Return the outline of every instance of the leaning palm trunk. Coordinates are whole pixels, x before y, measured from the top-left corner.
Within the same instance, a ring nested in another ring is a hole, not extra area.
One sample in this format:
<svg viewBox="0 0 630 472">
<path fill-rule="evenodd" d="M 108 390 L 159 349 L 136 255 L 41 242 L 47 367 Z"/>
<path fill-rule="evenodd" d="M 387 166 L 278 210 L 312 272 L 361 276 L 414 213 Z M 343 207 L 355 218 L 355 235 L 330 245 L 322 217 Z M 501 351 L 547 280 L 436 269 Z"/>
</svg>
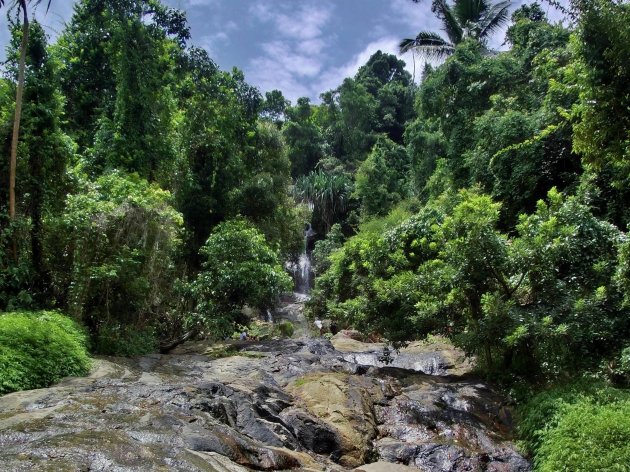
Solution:
<svg viewBox="0 0 630 472">
<path fill-rule="evenodd" d="M 9 192 L 9 218 L 15 219 L 15 209 L 16 205 L 15 190 L 17 159 L 17 155 L 19 136 L 25 75 L 25 63 L 29 32 L 29 25 L 27 9 L 23 6 L 23 24 L 22 28 L 23 32 L 21 40 L 20 51 L 20 57 L 18 71 L 18 81 L 16 95 L 16 100 L 11 149 L 10 161 Z"/>
</svg>

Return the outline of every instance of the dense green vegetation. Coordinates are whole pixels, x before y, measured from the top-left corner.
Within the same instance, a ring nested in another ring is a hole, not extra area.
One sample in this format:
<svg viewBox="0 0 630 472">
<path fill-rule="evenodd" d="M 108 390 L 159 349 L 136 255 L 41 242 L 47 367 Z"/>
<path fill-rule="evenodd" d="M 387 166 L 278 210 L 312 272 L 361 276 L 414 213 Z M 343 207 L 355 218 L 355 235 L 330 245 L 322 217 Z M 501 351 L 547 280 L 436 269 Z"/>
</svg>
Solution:
<svg viewBox="0 0 630 472">
<path fill-rule="evenodd" d="M 236 219 L 219 224 L 200 251 L 205 259 L 201 271 L 191 287 L 196 302 L 191 321 L 202 326 L 211 326 L 218 335 L 228 334 L 231 330 L 230 322 L 239 321 L 240 310 L 245 304 L 266 311 L 281 293 L 291 291 L 291 280 L 283 268 L 278 262 L 278 254 L 267 245 L 264 236 L 254 227 L 244 220 Z M 217 313 L 224 315 L 217 318 Z"/>
<path fill-rule="evenodd" d="M 541 393 L 528 400 L 521 408 L 524 419 L 519 428 L 526 447 L 535 453 L 535 469 L 546 472 L 561 471 L 624 470 L 630 462 L 630 447 L 628 441 L 630 433 L 630 393 L 626 390 L 616 389 L 597 382 L 589 381 L 576 384 L 560 386 Z"/>
<path fill-rule="evenodd" d="M 264 309 L 272 306 L 280 291 L 289 288 L 281 263 L 301 252 L 303 223 L 308 220 L 307 211 L 296 205 L 290 194 L 291 165 L 282 135 L 273 119 L 274 94 L 266 99 L 245 81 L 241 71 L 222 72 L 204 51 L 187 45 L 189 34 L 184 14 L 153 0 L 106 1 L 86 0 L 77 3 L 73 17 L 54 45 L 48 45 L 43 29 L 36 21 L 29 24 L 25 56 L 23 101 L 16 175 L 16 215 L 9 211 L 8 185 L 2 185 L 0 204 L 0 310 L 51 308 L 61 309 L 88 328 L 94 350 L 107 354 L 136 354 L 156 349 L 158 344 L 176 339 L 189 329 L 221 335 L 244 302 Z M 5 77 L 0 82 L 2 146 L 7 152 L 12 141 L 15 87 L 24 28 L 14 23 Z M 226 240 L 255 244 L 254 252 L 241 254 L 247 267 L 229 274 L 216 274 L 215 244 L 219 235 L 209 238 L 217 224 L 235 219 L 240 222 L 217 227 Z M 211 295 L 204 281 L 213 284 L 222 277 L 230 279 L 232 294 L 246 288 L 260 287 L 258 293 Z M 272 278 L 267 270 L 247 271 L 268 264 L 275 272 Z M 7 160 L 0 167 L 3 176 L 9 176 Z"/>
<path fill-rule="evenodd" d="M 466 8 L 466 0 L 451 3 L 433 1 L 433 10 L 444 23 L 450 42 L 426 32 L 400 45 L 430 56 L 449 56 L 440 67 L 425 66 L 422 82 L 415 91 L 415 115 L 407 117 L 402 141 L 373 130 L 373 144 L 360 163 L 350 162 L 342 151 L 319 165 L 352 178 L 354 189 L 344 211 L 320 227 L 328 236 L 317 243 L 313 255 L 318 278 L 308 309 L 312 316 L 333 317 L 338 324 L 383 336 L 396 347 L 416 338 L 439 332 L 477 358 L 480 371 L 505 385 L 521 399 L 530 398 L 532 391 L 576 382 L 533 397 L 522 409 L 526 449 L 535 456 L 536 470 L 622 470 L 628 461 L 627 387 L 629 379 L 630 322 L 628 300 L 628 152 L 630 139 L 627 100 L 630 23 L 628 3 L 593 0 L 572 2 L 567 13 L 574 23 L 569 27 L 550 24 L 538 4 L 526 5 L 515 11 L 506 36 L 510 51 L 490 55 L 481 28 L 462 35 L 454 12 L 477 15 L 481 27 L 489 18 Z M 484 5 L 500 22 L 502 5 Z M 597 391 L 588 385 L 601 381 L 623 388 L 602 387 Z M 550 402 L 563 407 L 546 408 Z M 331 134 L 323 125 L 322 136 Z"/>
<path fill-rule="evenodd" d="M 630 5 L 618 0 L 572 0 L 566 10 L 567 24 L 551 24 L 538 3 L 522 5 L 508 20 L 506 3 L 433 0 L 433 11 L 443 23 L 448 40 L 428 31 L 402 43 L 400 47 L 445 60 L 439 65 L 426 65 L 417 85 L 398 57 L 377 51 L 356 74 L 322 95 L 319 105 L 304 97 L 291 104 L 278 89 L 262 95 L 238 70 L 221 71 L 205 51 L 191 46 L 185 15 L 154 0 L 82 0 L 55 44 L 49 45 L 40 24 L 12 23 L 12 39 L 0 88 L 0 148 L 10 156 L 17 94 L 23 98 L 17 161 L 0 159 L 0 310 L 24 313 L 0 316 L 4 329 L 17 329 L 47 317 L 76 334 L 59 315 L 26 314 L 26 310 L 59 309 L 85 327 L 95 353 L 136 355 L 199 334 L 224 338 L 245 322 L 243 306 L 265 313 L 291 285 L 283 264 L 302 252 L 304 223 L 311 222 L 317 241 L 313 254 L 317 282 L 306 312 L 383 338 L 395 347 L 430 334 L 443 334 L 478 360 L 479 371 L 521 396 L 558 384 L 551 393 L 534 396 L 522 407 L 524 442 L 540 470 L 592 470 L 628 460 L 627 388 L 630 381 L 630 242 L 626 234 L 630 220 Z M 2 391 L 47 384 L 65 373 L 41 381 L 32 361 L 16 364 L 17 359 L 40 352 L 18 353 L 16 344 L 2 344 Z M 85 371 L 84 340 L 71 333 L 67 348 L 81 359 L 69 374 Z M 488 39 L 505 23 L 507 51 L 490 51 Z M 602 386 L 595 394 L 589 385 L 594 379 Z M 16 171 L 15 200 L 9 181 Z"/>
<path fill-rule="evenodd" d="M 407 119 L 402 141 L 377 131 L 378 120 L 372 120 L 373 147 L 357 163 L 341 151 L 323 164 L 336 158 L 335 172 L 354 178 L 354 190 L 344 209 L 318 227 L 323 231 L 339 223 L 315 249 L 315 268 L 320 273 L 309 309 L 314 316 L 334 316 L 339 324 L 381 334 L 395 345 L 432 333 L 445 334 L 477 359 L 485 371 L 508 382 L 552 382 L 565 376 L 595 371 L 620 384 L 627 378 L 617 373 L 630 336 L 627 297 L 627 226 L 630 214 L 620 203 L 624 199 L 629 128 L 619 128 L 629 111 L 615 108 L 618 118 L 607 129 L 600 107 L 612 91 L 602 81 L 614 88 L 629 83 L 627 69 L 619 61 L 629 53 L 625 40 L 630 30 L 611 18 L 612 28 L 603 27 L 610 15 L 627 18 L 629 6 L 612 2 L 587 1 L 573 4 L 570 13 L 577 24 L 571 29 L 548 23 L 539 5 L 524 6 L 514 13 L 507 34 L 510 51 L 488 55 L 485 40 L 472 34 L 461 37 L 442 66 L 425 68 L 422 84 L 415 91 L 415 117 Z M 433 8 L 444 22 L 449 19 L 438 1 Z M 360 84 L 375 57 L 353 79 Z M 345 92 L 344 85 L 338 89 L 340 106 Z M 452 7 L 463 9 L 463 0 Z M 480 23 L 490 21 L 481 14 Z"/>
<path fill-rule="evenodd" d="M 86 336 L 80 327 L 71 319 L 55 312 L 41 311 L 37 312 L 12 312 L 0 314 L 0 395 L 12 391 L 46 387 L 66 376 L 84 376 L 90 369 L 90 360 L 87 353 Z"/>
</svg>

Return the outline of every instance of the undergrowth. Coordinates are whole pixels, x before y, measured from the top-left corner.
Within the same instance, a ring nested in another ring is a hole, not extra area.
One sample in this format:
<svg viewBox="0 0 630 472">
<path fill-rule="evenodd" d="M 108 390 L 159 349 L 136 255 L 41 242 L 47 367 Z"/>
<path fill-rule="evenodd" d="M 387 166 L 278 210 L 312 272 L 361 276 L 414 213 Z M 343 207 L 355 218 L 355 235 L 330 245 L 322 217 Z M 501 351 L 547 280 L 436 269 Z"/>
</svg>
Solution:
<svg viewBox="0 0 630 472">
<path fill-rule="evenodd" d="M 611 387 L 602 383 L 580 381 L 569 385 L 559 386 L 537 394 L 521 407 L 520 411 L 522 419 L 518 427 L 525 447 L 534 459 L 535 470 L 541 472 L 630 471 L 630 391 Z"/>
<path fill-rule="evenodd" d="M 79 376 L 87 374 L 90 368 L 90 360 L 87 353 L 87 338 L 81 328 L 71 319 L 59 313 L 47 311 L 38 311 L 34 312 L 13 312 L 0 314 L 0 395 L 15 391 L 46 387 L 67 376 Z"/>
<path fill-rule="evenodd" d="M 151 328 L 140 329 L 135 327 L 118 324 L 109 324 L 101 327 L 94 341 L 93 349 L 95 353 L 106 355 L 129 357 L 138 356 L 155 352 L 158 347 L 158 343 L 155 331 Z"/>
</svg>

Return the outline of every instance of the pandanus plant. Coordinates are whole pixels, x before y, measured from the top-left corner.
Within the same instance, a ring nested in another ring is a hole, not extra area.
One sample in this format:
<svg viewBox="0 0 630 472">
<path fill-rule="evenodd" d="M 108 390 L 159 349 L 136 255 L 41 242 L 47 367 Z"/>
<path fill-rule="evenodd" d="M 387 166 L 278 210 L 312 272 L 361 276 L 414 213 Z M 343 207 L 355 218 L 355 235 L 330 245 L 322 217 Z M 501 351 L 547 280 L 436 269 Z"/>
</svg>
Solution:
<svg viewBox="0 0 630 472">
<path fill-rule="evenodd" d="M 300 177 L 295 184 L 294 192 L 297 199 L 313 206 L 316 212 L 320 214 L 325 226 L 326 233 L 336 221 L 336 220 L 347 208 L 349 198 L 352 191 L 352 185 L 350 179 L 343 174 L 331 173 L 318 169 L 305 176 Z"/>
</svg>

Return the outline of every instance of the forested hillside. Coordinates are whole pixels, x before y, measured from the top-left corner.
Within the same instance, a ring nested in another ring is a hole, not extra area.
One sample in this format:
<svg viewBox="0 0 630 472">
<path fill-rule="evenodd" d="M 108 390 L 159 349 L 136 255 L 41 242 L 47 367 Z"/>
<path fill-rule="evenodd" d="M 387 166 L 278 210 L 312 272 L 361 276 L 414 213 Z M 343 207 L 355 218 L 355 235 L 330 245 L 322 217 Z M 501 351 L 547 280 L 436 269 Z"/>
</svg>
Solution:
<svg viewBox="0 0 630 472">
<path fill-rule="evenodd" d="M 630 180 L 630 5 L 622 0 L 570 0 L 563 24 L 551 24 L 539 3 L 525 4 L 508 17 L 508 3 L 433 0 L 432 11 L 443 23 L 446 38 L 432 31 L 401 41 L 401 52 L 412 51 L 418 64 L 430 59 L 414 79 L 399 57 L 378 51 L 351 77 L 313 103 L 306 96 L 291 104 L 279 90 L 263 93 L 249 84 L 240 70 L 221 71 L 206 51 L 193 46 L 184 13 L 154 0 L 80 0 L 67 27 L 53 44 L 36 20 L 24 29 L 24 14 L 34 6 L 30 2 L 0 3 L 9 12 L 12 38 L 0 83 L 0 211 L 0 310 L 9 330 L 46 336 L 29 327 L 34 317 L 52 322 L 64 313 L 77 363 L 71 371 L 43 380 L 24 380 L 21 343 L 0 345 L 0 393 L 44 385 L 66 374 L 86 372 L 85 346 L 95 354 L 138 355 L 196 336 L 223 338 L 244 322 L 243 306 L 265 313 L 293 286 L 288 267 L 304 249 L 304 227 L 311 223 L 316 240 L 312 254 L 316 283 L 306 310 L 309 315 L 383 339 L 394 349 L 428 336 L 443 335 L 476 360 L 478 373 L 498 383 L 522 405 L 524 449 L 536 455 L 538 470 L 572 470 L 571 459 L 587 470 L 628 470 L 630 426 L 627 416 L 630 375 Z M 572 456 L 577 419 L 586 414 L 594 416 L 586 428 L 596 451 L 615 450 L 609 458 Z M 491 50 L 488 40 L 506 24 L 505 51 Z M 14 116 L 22 94 L 18 142 Z M 21 56 L 24 60 L 24 88 L 20 92 Z M 9 155 L 17 142 L 15 166 Z"/>
</svg>

